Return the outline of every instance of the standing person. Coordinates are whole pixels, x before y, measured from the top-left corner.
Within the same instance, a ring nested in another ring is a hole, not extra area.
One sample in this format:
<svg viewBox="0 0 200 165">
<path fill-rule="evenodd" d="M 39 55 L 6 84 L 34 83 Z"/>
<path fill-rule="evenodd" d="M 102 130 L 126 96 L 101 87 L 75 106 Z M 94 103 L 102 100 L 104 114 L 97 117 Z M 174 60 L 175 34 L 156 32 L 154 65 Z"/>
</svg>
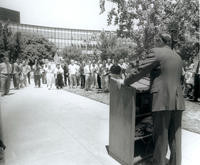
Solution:
<svg viewBox="0 0 200 165">
<path fill-rule="evenodd" d="M 27 87 L 25 86 L 27 86 L 27 78 L 28 74 L 31 70 L 30 66 L 29 66 L 27 61 L 24 61 L 22 67 L 23 81 L 22 79 L 23 86 Z"/>
<path fill-rule="evenodd" d="M 20 81 L 19 78 L 20 80 L 20 74 L 22 70 L 21 71 L 20 62 L 18 58 L 15 63 L 13 65 L 13 84 L 15 89 L 19 89 L 19 85 Z"/>
<path fill-rule="evenodd" d="M 91 61 L 88 61 L 85 66 L 84 68 L 85 80 L 86 81 L 85 88 L 86 91 L 91 90 L 91 77 L 92 79 L 91 74 L 92 74 L 91 67 Z"/>
<path fill-rule="evenodd" d="M 70 79 L 70 85 L 72 89 L 74 86 L 77 87 L 76 74 L 77 69 L 75 64 L 74 61 L 75 60 L 71 60 L 71 64 L 68 66 Z"/>
<path fill-rule="evenodd" d="M 76 68 L 76 78 L 77 86 L 81 85 L 80 84 L 80 66 L 78 62 L 76 60 L 75 64 Z"/>
<path fill-rule="evenodd" d="M 106 65 L 107 70 L 109 71 L 112 65 L 113 65 L 111 59 L 108 59 Z"/>
<path fill-rule="evenodd" d="M 184 91 L 185 97 L 188 97 L 189 99 L 193 99 L 194 89 L 194 74 L 192 70 L 192 68 L 188 68 L 190 67 L 186 68 L 186 71 L 184 79 L 185 79 L 185 84 Z"/>
<path fill-rule="evenodd" d="M 108 85 L 107 90 L 108 91 L 109 91 L 110 77 L 110 70 L 113 64 L 112 63 L 111 59 L 108 59 L 107 62 L 106 66 L 107 72 L 107 77 L 106 75 L 107 82 L 107 87 Z"/>
<path fill-rule="evenodd" d="M 198 61 L 194 63 L 193 71 L 194 77 L 194 95 L 193 93 L 194 97 L 194 101 L 197 102 L 198 102 L 198 98 L 200 97 L 200 61 Z"/>
<path fill-rule="evenodd" d="M 41 86 L 41 67 L 38 61 L 36 61 L 36 64 L 34 66 L 34 74 L 35 82 L 35 86 L 40 88 Z"/>
<path fill-rule="evenodd" d="M 118 64 L 117 58 L 116 60 L 115 58 L 114 63 L 111 67 L 110 70 L 111 77 L 116 78 L 121 78 L 121 68 Z"/>
<path fill-rule="evenodd" d="M 102 64 L 101 66 L 100 60 L 97 64 L 97 79 L 98 89 L 102 89 L 101 86 L 101 70 Z"/>
<path fill-rule="evenodd" d="M 108 92 L 108 80 L 109 82 L 108 75 L 108 68 L 106 67 L 106 63 L 104 60 L 101 68 L 101 85 L 103 92 Z"/>
<path fill-rule="evenodd" d="M 47 75 L 47 86 L 49 90 L 53 88 L 52 87 L 54 82 L 54 70 L 51 64 L 52 63 L 49 63 L 46 71 L 47 72 L 46 77 Z"/>
<path fill-rule="evenodd" d="M 126 66 L 123 59 L 120 59 L 119 62 L 119 66 L 121 67 L 122 73 L 122 78 L 125 78 L 126 76 Z"/>
<path fill-rule="evenodd" d="M 56 64 L 52 59 L 50 62 L 52 70 L 54 71 L 53 84 L 54 86 L 56 83 L 56 79 L 55 74 Z"/>
<path fill-rule="evenodd" d="M 69 85 L 67 86 L 71 85 L 69 83 L 69 74 L 68 65 L 65 63 L 63 67 L 64 73 L 64 85 L 66 86 Z"/>
<path fill-rule="evenodd" d="M 93 62 L 91 68 L 92 66 L 91 70 L 92 74 L 91 73 L 92 81 L 92 87 L 95 88 L 97 87 L 97 67 L 95 63 L 96 62 Z"/>
<path fill-rule="evenodd" d="M 125 85 L 130 85 L 150 73 L 150 89 L 152 96 L 152 111 L 154 127 L 153 138 L 154 136 L 154 144 L 155 146 L 153 156 L 153 165 L 166 165 L 166 156 L 168 147 L 168 143 L 171 153 L 170 158 L 169 165 L 181 165 L 181 129 L 182 113 L 185 109 L 185 105 L 184 100 L 181 83 L 182 67 L 182 60 L 180 56 L 173 50 L 168 46 L 171 40 L 170 36 L 167 34 L 160 34 L 159 37 L 161 37 L 157 41 L 157 46 L 159 47 L 153 49 L 144 62 L 141 66 L 140 72 L 136 74 L 130 74 L 123 82 L 118 80 L 118 84 L 120 88 L 122 82 Z"/>
<path fill-rule="evenodd" d="M 22 88 L 26 86 L 26 81 L 25 83 L 26 79 L 26 75 L 25 70 L 26 70 L 25 63 L 23 60 L 21 67 L 22 69 L 22 71 L 20 75 L 20 87 Z"/>
<path fill-rule="evenodd" d="M 11 74 L 12 68 L 10 63 L 9 62 L 8 56 L 7 58 L 6 55 L 7 55 L 6 53 L 3 59 L 3 63 L 0 64 L 0 80 L 2 93 L 1 95 L 3 96 L 8 94 L 10 89 Z"/>
<path fill-rule="evenodd" d="M 84 89 L 85 87 L 85 77 L 84 70 L 85 62 L 83 62 L 85 61 L 81 62 L 80 67 L 80 72 L 81 84 L 81 88 Z"/>
<path fill-rule="evenodd" d="M 64 85 L 63 79 L 64 75 L 63 77 L 64 71 L 61 66 L 60 64 L 57 64 L 55 71 L 56 81 L 56 85 L 57 89 L 62 89 Z"/>
<path fill-rule="evenodd" d="M 47 84 L 46 72 L 47 70 L 47 64 L 44 64 L 42 68 L 42 82 L 43 84 Z"/>
<path fill-rule="evenodd" d="M 31 73 L 32 69 L 31 66 L 30 66 L 28 61 L 27 60 L 27 64 L 29 68 L 29 72 L 27 73 L 27 77 L 29 85 L 31 84 Z"/>
</svg>

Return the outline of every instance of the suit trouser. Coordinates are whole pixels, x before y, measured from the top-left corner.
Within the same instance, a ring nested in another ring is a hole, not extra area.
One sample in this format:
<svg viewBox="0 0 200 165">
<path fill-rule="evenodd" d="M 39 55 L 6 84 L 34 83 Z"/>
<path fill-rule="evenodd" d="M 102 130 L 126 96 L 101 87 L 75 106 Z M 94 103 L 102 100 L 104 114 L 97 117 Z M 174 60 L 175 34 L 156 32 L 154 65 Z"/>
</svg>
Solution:
<svg viewBox="0 0 200 165">
<path fill-rule="evenodd" d="M 154 133 L 154 144 L 155 146 L 153 156 L 153 165 L 166 165 L 166 157 L 168 146 L 169 143 L 170 152 L 171 152 L 169 165 L 181 165 L 181 130 L 182 112 L 184 111 L 180 111 L 176 110 L 178 111 L 165 111 L 153 112 Z"/>
<path fill-rule="evenodd" d="M 10 87 L 10 77 L 8 74 L 7 76 L 3 76 L 0 78 L 1 84 L 2 95 L 7 95 L 9 93 Z"/>
</svg>

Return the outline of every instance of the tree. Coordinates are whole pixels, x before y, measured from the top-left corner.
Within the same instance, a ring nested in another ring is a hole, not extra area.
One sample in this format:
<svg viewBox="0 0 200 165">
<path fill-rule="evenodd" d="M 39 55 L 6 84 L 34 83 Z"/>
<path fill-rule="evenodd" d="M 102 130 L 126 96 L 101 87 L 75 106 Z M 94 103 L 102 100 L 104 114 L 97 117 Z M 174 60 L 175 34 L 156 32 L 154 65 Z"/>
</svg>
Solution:
<svg viewBox="0 0 200 165">
<path fill-rule="evenodd" d="M 104 60 L 105 60 L 112 57 L 113 55 L 113 50 L 117 43 L 117 36 L 112 34 L 113 33 L 107 33 L 103 31 L 102 33 L 101 31 L 101 33 L 98 40 L 98 49 L 101 53 L 101 59 Z"/>
<path fill-rule="evenodd" d="M 9 28 L 9 23 L 4 24 L 4 25 L 0 23 L 0 49 L 1 53 L 7 52 L 6 54 L 8 55 L 11 63 L 15 62 L 17 60 L 15 59 L 26 60 L 31 60 L 33 63 L 36 59 L 40 60 L 46 58 L 53 58 L 54 55 L 56 51 L 56 46 L 51 42 L 42 36 L 37 35 L 30 33 L 25 33 L 17 32 L 13 34 Z"/>
<path fill-rule="evenodd" d="M 0 50 L 1 54 L 5 54 L 6 55 L 10 58 L 10 44 L 12 40 L 12 33 L 10 29 L 8 27 L 9 23 L 8 25 L 8 22 L 4 24 L 0 23 Z M 1 56 L 2 58 L 2 55 Z"/>
<path fill-rule="evenodd" d="M 174 42 L 182 46 L 187 43 L 186 34 L 190 36 L 190 38 L 194 37 L 199 41 L 199 34 L 195 33 L 199 31 L 199 5 L 198 0 L 109 0 L 116 5 L 109 11 L 108 18 L 108 24 L 113 24 L 118 26 L 117 35 L 121 37 L 132 38 L 136 42 L 137 46 L 136 53 L 139 55 L 146 52 L 153 47 L 156 39 L 159 33 L 164 31 L 171 34 Z M 106 3 L 101 3 L 101 9 L 102 5 Z"/>
<path fill-rule="evenodd" d="M 65 47 L 62 51 L 61 54 L 64 59 L 68 61 L 72 59 L 74 60 L 78 60 L 79 61 L 80 60 L 82 55 L 82 51 L 81 48 L 80 48 L 73 46 L 69 46 Z"/>
<path fill-rule="evenodd" d="M 13 64 L 20 56 L 21 53 L 22 55 L 22 47 L 21 38 L 21 34 L 20 32 L 16 32 L 12 37 L 12 41 L 11 39 L 9 46 L 10 52 L 10 59 Z"/>
<path fill-rule="evenodd" d="M 98 48 L 101 53 L 100 55 L 102 60 L 105 60 L 109 58 L 112 59 L 114 58 L 119 60 L 119 59 L 123 58 L 127 58 L 131 59 L 131 56 L 134 56 L 135 52 L 135 46 L 136 46 L 134 42 L 133 41 L 129 39 L 125 39 L 117 37 L 115 34 L 111 33 L 107 33 L 103 31 L 100 35 L 99 37 L 98 44 Z"/>
<path fill-rule="evenodd" d="M 15 35 L 16 37 L 15 44 L 14 44 L 16 48 L 20 47 L 20 52 L 21 52 L 18 56 L 19 59 L 23 60 L 27 59 L 33 62 L 34 61 L 37 59 L 37 60 L 48 59 L 53 59 L 54 56 L 57 50 L 57 49 L 54 43 L 51 42 L 42 36 L 37 35 L 30 33 L 20 33 Z M 20 35 L 20 40 L 19 38 Z M 18 41 L 19 40 L 21 41 Z"/>
<path fill-rule="evenodd" d="M 135 54 L 136 48 L 136 44 L 131 41 L 131 40 L 120 38 L 118 38 L 117 41 L 117 43 L 113 50 L 113 54 L 114 54 L 113 58 L 120 60 L 119 59 L 129 58 L 127 59 L 132 60 L 135 58 L 136 52 Z"/>
</svg>

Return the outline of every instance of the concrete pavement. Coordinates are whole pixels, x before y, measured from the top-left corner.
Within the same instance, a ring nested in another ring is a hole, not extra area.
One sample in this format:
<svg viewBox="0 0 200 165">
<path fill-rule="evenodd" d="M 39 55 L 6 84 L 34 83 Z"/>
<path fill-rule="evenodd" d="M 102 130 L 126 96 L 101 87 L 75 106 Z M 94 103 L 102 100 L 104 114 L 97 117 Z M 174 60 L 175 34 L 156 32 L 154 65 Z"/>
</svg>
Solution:
<svg viewBox="0 0 200 165">
<path fill-rule="evenodd" d="M 1 107 L 4 141 L 7 146 L 5 153 L 5 165 L 119 165 L 116 161 L 109 157 L 104 146 L 108 144 L 109 114 L 109 108 L 107 105 L 61 90 L 49 90 L 46 88 L 39 88 L 29 87 L 16 91 L 11 91 L 12 95 L 6 96 L 1 99 L 2 103 Z M 182 165 L 197 165 L 200 159 L 199 155 L 200 151 L 200 135 L 192 133 L 187 131 L 183 131 L 183 161 Z"/>
</svg>

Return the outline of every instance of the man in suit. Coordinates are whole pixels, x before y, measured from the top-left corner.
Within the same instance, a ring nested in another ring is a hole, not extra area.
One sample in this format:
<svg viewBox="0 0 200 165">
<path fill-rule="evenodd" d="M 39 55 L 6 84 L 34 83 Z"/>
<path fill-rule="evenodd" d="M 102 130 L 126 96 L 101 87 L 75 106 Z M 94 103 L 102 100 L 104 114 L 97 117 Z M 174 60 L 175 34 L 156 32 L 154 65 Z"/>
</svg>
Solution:
<svg viewBox="0 0 200 165">
<path fill-rule="evenodd" d="M 166 165 L 166 156 L 168 147 L 168 143 L 171 152 L 169 164 L 172 165 L 181 165 L 181 129 L 182 113 L 185 108 L 184 100 L 181 85 L 182 61 L 179 55 L 168 46 L 170 42 L 171 38 L 168 34 L 160 34 L 156 43 L 158 48 L 154 48 L 142 63 L 139 67 L 139 72 L 135 74 L 130 74 L 126 79 L 122 81 L 118 81 L 118 85 L 129 85 L 137 81 L 142 78 L 148 74 L 150 74 L 150 91 L 152 95 L 152 111 L 154 126 L 154 134 L 153 132 L 154 142 L 155 146 L 153 156 L 153 165 Z"/>
</svg>

